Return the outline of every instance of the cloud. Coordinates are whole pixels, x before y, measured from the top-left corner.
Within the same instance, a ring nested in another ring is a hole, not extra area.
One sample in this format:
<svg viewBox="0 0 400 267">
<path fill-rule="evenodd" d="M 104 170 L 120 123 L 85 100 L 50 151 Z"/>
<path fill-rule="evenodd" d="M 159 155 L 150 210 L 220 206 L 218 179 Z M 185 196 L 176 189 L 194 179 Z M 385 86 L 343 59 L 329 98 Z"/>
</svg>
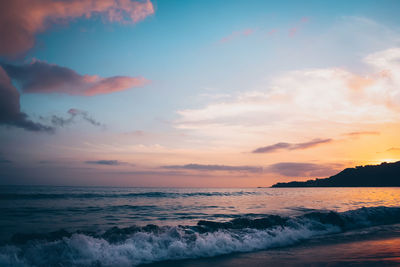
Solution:
<svg viewBox="0 0 400 267">
<path fill-rule="evenodd" d="M 215 100 L 199 108 L 177 110 L 179 117 L 175 121 L 175 126 L 180 129 L 192 130 L 200 136 L 209 136 L 214 139 L 219 138 L 222 142 L 226 140 L 238 142 L 257 138 L 261 139 L 267 132 L 269 136 L 280 135 L 289 131 L 295 131 L 303 135 L 311 126 L 315 134 L 320 135 L 328 131 L 330 135 L 341 134 L 339 125 L 351 125 L 358 126 L 363 123 L 396 123 L 400 121 L 400 46 L 367 55 L 363 60 L 366 67 L 366 74 L 360 77 L 374 79 L 373 83 L 364 84 L 354 91 L 351 81 L 360 75 L 343 68 L 317 68 L 296 70 L 282 73 L 273 77 L 264 85 L 262 90 L 238 93 L 222 100 Z M 285 144 L 278 144 L 277 147 L 288 146 Z"/>
<path fill-rule="evenodd" d="M 126 164 L 125 162 L 121 162 L 117 160 L 98 160 L 96 161 L 85 161 L 85 163 L 90 164 L 102 165 L 113 166 L 125 165 Z"/>
<path fill-rule="evenodd" d="M 307 149 L 313 147 L 314 147 L 321 144 L 331 143 L 334 140 L 330 139 L 313 139 L 313 140 L 308 142 L 295 144 L 290 147 L 289 150 Z"/>
<path fill-rule="evenodd" d="M 311 148 L 319 145 L 329 143 L 333 141 L 332 139 L 314 139 L 308 142 L 294 144 L 281 142 L 268 146 L 258 148 L 252 151 L 252 153 L 270 153 L 275 152 L 279 150 L 299 150 Z"/>
<path fill-rule="evenodd" d="M 325 177 L 337 173 L 342 165 L 340 164 L 320 164 L 297 162 L 281 162 L 279 163 L 273 164 L 266 167 L 258 166 L 240 166 L 218 165 L 189 164 L 183 165 L 174 165 L 162 166 L 161 168 L 167 169 L 180 170 L 189 170 L 209 172 L 215 171 L 244 172 L 258 174 L 278 174 L 283 176 L 292 177 Z"/>
<path fill-rule="evenodd" d="M 48 132 L 50 133 L 54 131 L 54 128 L 49 126 L 44 125 L 31 121 L 25 113 L 20 111 L 20 97 L 19 93 L 16 88 L 12 85 L 11 80 L 7 74 L 0 65 L 0 125 L 4 125 L 8 126 L 21 128 L 29 131 L 44 132 Z"/>
<path fill-rule="evenodd" d="M 189 164 L 185 165 L 176 165 L 162 166 L 162 168 L 169 169 L 183 169 L 187 170 L 206 171 L 227 171 L 240 172 L 261 173 L 263 172 L 263 168 L 258 166 L 238 166 L 216 165 L 212 165 L 192 164 Z"/>
<path fill-rule="evenodd" d="M 219 40 L 219 43 L 224 44 L 222 43 L 226 43 L 232 41 L 236 39 L 244 36 L 245 37 L 250 35 L 254 33 L 254 29 L 252 29 L 248 28 L 241 31 L 235 31 L 230 34 L 231 35 L 226 36 Z"/>
<path fill-rule="evenodd" d="M 144 86 L 148 81 L 142 77 L 116 76 L 105 78 L 95 75 L 81 75 L 68 68 L 59 66 L 54 64 L 51 64 L 41 61 L 36 60 L 28 64 L 20 65 L 2 64 L 3 67 L 7 74 L 20 85 L 21 89 L 24 93 L 60 93 L 72 95 L 76 95 L 91 96 L 101 94 L 106 94 L 125 90 L 134 87 Z"/>
<path fill-rule="evenodd" d="M 387 149 L 386 152 L 400 152 L 400 148 L 394 147 Z"/>
<path fill-rule="evenodd" d="M 105 21 L 127 23 L 136 23 L 144 19 L 148 16 L 154 13 L 154 8 L 152 3 L 148 0 L 140 1 L 118 0 L 70 0 L 66 1 L 46 0 L 13 0 L 11 1 L 0 1 L 0 56 L 3 55 L 11 57 L 18 55 L 28 50 L 34 46 L 35 42 L 35 35 L 48 29 L 51 25 L 59 23 L 65 23 L 77 18 L 83 17 L 87 19 L 95 15 L 100 15 Z"/>
<path fill-rule="evenodd" d="M 260 147 L 251 152 L 253 153 L 269 153 L 274 152 L 278 150 L 285 149 L 289 149 L 293 144 L 286 143 L 284 142 L 279 142 L 281 143 L 276 143 L 276 144 L 264 147 Z"/>
<path fill-rule="evenodd" d="M 308 23 L 310 20 L 310 18 L 308 17 L 302 17 L 300 21 L 302 23 Z"/>
<path fill-rule="evenodd" d="M 94 126 L 99 126 L 99 127 L 103 126 L 102 124 L 91 117 L 88 113 L 88 112 L 81 110 L 72 108 L 67 112 L 69 116 L 68 118 L 64 118 L 56 115 L 51 116 L 51 123 L 55 126 L 63 127 L 70 124 L 74 123 L 74 119 L 79 116 L 81 118 Z"/>
<path fill-rule="evenodd" d="M 310 21 L 309 17 L 303 17 L 295 24 L 297 25 L 289 29 L 289 35 L 290 37 L 294 37 L 299 31 L 300 30 L 301 30 L 304 25 L 305 24 L 309 22 Z"/>
<path fill-rule="evenodd" d="M 333 165 L 323 165 L 311 163 L 291 162 L 281 162 L 279 163 L 273 164 L 267 167 L 264 171 L 278 174 L 289 177 L 326 177 L 335 174 L 338 170 L 341 165 L 337 164 Z"/>
<path fill-rule="evenodd" d="M 376 131 L 360 131 L 358 132 L 351 132 L 343 134 L 351 137 L 358 137 L 364 135 L 380 135 L 380 132 Z"/>
<path fill-rule="evenodd" d="M 289 35 L 290 37 L 294 37 L 296 34 L 298 30 L 298 28 L 296 27 L 292 27 L 294 28 L 290 28 L 289 31 Z"/>
<path fill-rule="evenodd" d="M 278 29 L 271 29 L 270 32 L 269 30 L 267 34 L 269 35 L 273 35 L 277 33 L 278 31 Z"/>
<path fill-rule="evenodd" d="M 179 171 L 162 171 L 144 170 L 139 170 L 135 171 L 119 171 L 117 172 L 113 171 L 112 174 L 117 174 L 133 176 L 140 176 L 138 177 L 147 176 L 151 176 L 160 177 L 164 176 L 183 177 L 197 177 L 197 175 L 191 173 Z M 209 175 L 203 174 L 202 173 L 201 177 L 210 177 Z"/>
</svg>

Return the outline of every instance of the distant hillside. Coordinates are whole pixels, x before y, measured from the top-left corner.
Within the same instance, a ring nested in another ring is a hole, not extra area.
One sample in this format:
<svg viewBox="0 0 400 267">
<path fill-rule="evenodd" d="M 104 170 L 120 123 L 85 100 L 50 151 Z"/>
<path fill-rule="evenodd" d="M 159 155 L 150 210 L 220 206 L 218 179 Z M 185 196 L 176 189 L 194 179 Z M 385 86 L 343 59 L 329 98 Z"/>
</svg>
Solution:
<svg viewBox="0 0 400 267">
<path fill-rule="evenodd" d="M 393 163 L 382 163 L 379 165 L 374 165 L 358 166 L 354 168 L 348 168 L 335 175 L 328 178 L 322 179 L 309 180 L 304 182 L 294 181 L 286 183 L 278 183 L 273 185 L 272 187 L 339 187 L 394 187 L 400 186 L 400 161 Z"/>
</svg>

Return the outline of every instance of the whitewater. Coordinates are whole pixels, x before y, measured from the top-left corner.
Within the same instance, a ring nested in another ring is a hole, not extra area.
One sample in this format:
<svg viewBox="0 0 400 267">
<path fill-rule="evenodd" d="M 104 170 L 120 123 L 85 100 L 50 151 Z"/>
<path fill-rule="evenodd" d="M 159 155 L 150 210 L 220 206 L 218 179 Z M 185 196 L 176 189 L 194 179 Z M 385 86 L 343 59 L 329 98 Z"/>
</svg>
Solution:
<svg viewBox="0 0 400 267">
<path fill-rule="evenodd" d="M 255 251 L 296 245 L 306 240 L 363 229 L 379 232 L 381 227 L 389 225 L 397 228 L 400 223 L 399 188 L 324 188 L 313 190 L 308 188 L 298 189 L 244 188 L 240 189 L 174 188 L 119 188 L 65 187 L 1 187 L 0 192 L 0 210 L 2 215 L 0 219 L 0 266 L 132 266 L 161 261 L 209 257 L 233 253 Z"/>
</svg>

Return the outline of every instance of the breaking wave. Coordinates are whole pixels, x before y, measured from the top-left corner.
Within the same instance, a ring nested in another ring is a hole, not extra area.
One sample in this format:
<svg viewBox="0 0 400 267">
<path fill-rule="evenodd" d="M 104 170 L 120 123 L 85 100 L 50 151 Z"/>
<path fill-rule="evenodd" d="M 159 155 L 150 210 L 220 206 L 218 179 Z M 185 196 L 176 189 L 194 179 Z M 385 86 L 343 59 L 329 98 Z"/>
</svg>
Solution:
<svg viewBox="0 0 400 267">
<path fill-rule="evenodd" d="M 241 217 L 226 222 L 200 221 L 194 226 L 163 226 L 149 225 L 142 227 L 134 226 L 126 228 L 115 227 L 101 233 L 79 231 L 72 233 L 62 230 L 55 232 L 43 234 L 15 234 L 8 244 L 0 247 L 0 266 L 129 266 L 166 260 L 207 257 L 237 252 L 244 252 L 293 245 L 303 240 L 322 235 L 336 233 L 373 226 L 400 223 L 400 207 L 369 207 L 344 212 L 324 211 L 312 211 L 296 216 L 288 217 L 276 215 L 268 215 L 258 218 Z"/>
</svg>

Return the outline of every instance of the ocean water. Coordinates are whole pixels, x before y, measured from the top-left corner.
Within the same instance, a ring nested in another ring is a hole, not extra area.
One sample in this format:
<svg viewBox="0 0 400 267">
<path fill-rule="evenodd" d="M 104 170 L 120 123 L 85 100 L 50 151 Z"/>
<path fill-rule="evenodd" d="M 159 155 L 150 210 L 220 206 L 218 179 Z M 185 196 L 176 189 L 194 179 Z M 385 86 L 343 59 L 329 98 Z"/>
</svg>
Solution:
<svg viewBox="0 0 400 267">
<path fill-rule="evenodd" d="M 96 187 L 40 187 L 2 186 L 0 190 L 0 266 L 130 266 L 166 260 L 207 257 L 239 252 L 247 252 L 295 245 L 303 241 L 327 235 L 342 233 L 369 227 L 378 233 L 380 226 L 400 224 L 400 188 L 237 188 L 233 189 L 215 188 L 138 188 Z"/>
</svg>

